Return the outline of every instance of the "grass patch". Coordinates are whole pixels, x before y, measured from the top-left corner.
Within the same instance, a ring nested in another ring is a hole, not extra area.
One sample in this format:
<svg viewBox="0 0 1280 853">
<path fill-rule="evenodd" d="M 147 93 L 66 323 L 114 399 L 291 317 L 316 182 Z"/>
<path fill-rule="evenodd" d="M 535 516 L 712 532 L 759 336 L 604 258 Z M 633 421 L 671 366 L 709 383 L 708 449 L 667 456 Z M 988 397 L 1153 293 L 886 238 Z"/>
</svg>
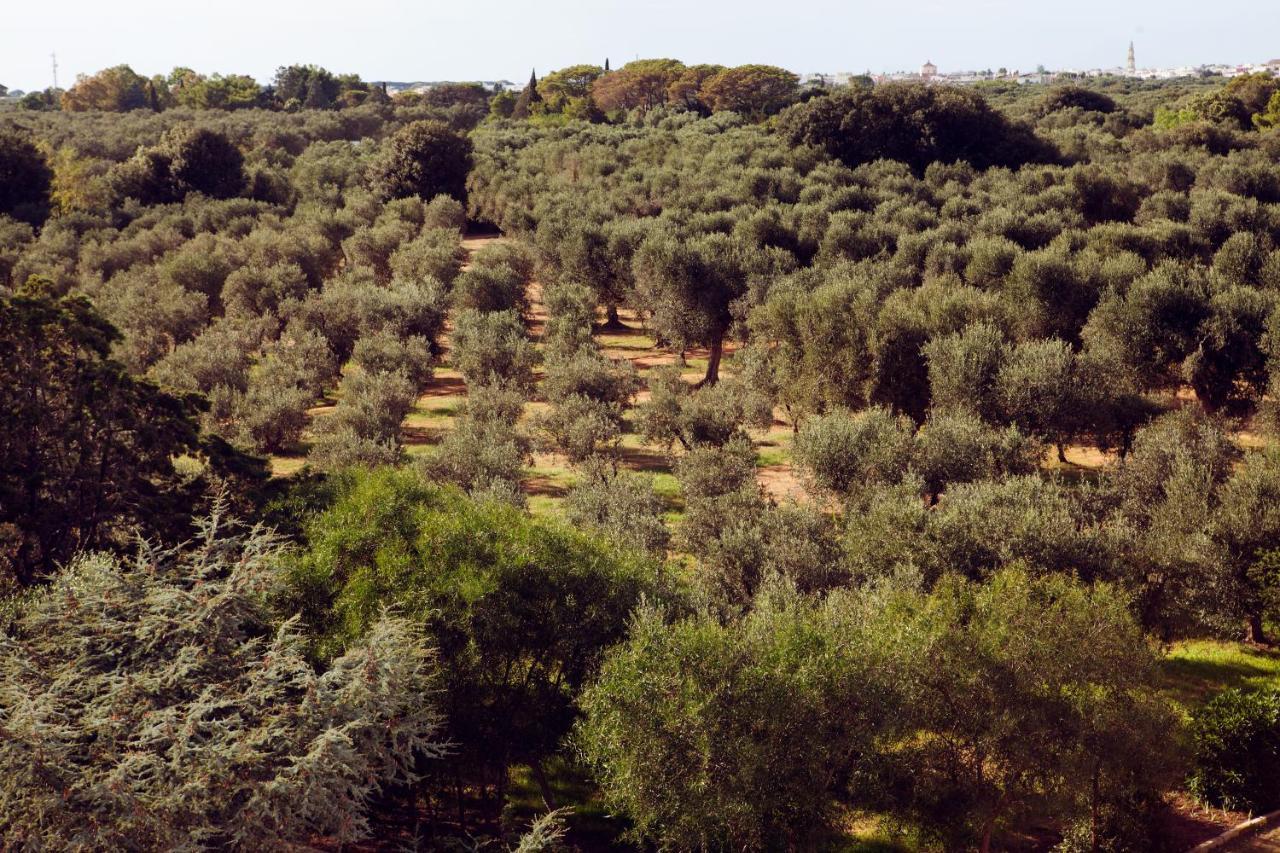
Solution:
<svg viewBox="0 0 1280 853">
<path fill-rule="evenodd" d="M 588 775 L 558 756 L 547 761 L 545 768 L 549 785 L 557 805 L 571 805 L 572 809 L 566 820 L 570 840 L 581 849 L 593 850 L 614 849 L 635 849 L 621 841 L 620 836 L 628 826 L 626 822 L 610 815 Z M 508 795 L 513 815 L 518 822 L 526 826 L 548 810 L 531 770 L 523 765 L 512 768 Z"/>
<path fill-rule="evenodd" d="M 1161 662 L 1161 679 L 1164 692 L 1175 701 L 1183 712 L 1187 713 L 1221 691 L 1230 688 L 1251 688 L 1280 687 L 1280 651 L 1257 649 L 1242 643 L 1208 640 L 1193 640 L 1175 643 Z"/>
</svg>

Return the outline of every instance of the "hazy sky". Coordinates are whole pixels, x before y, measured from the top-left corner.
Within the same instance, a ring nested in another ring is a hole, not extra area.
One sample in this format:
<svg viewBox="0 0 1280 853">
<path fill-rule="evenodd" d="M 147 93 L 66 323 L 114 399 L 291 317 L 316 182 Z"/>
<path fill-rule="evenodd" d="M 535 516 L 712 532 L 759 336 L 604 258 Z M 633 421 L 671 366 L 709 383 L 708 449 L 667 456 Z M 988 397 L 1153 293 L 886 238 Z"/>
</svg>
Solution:
<svg viewBox="0 0 1280 853">
<path fill-rule="evenodd" d="M 441 2 L 434 0 L 206 0 L 194 3 L 153 0 L 4 0 L 0 5 L 0 83 L 27 90 L 51 84 L 49 53 L 57 50 L 60 83 L 66 87 L 78 74 L 125 62 L 147 76 L 182 64 L 207 73 L 249 73 L 265 83 L 279 64 L 318 63 L 336 72 L 354 72 L 369 80 L 526 79 L 531 66 L 541 72 L 576 63 L 611 61 L 615 68 L 636 57 L 668 56 L 691 62 L 778 64 L 798 72 L 913 69 L 929 58 L 942 69 L 1108 67 L 1122 65 L 1129 40 L 1137 42 L 1139 66 L 1261 61 L 1280 56 L 1280 0 L 842 0 L 594 0 L 505 0 Z"/>
</svg>

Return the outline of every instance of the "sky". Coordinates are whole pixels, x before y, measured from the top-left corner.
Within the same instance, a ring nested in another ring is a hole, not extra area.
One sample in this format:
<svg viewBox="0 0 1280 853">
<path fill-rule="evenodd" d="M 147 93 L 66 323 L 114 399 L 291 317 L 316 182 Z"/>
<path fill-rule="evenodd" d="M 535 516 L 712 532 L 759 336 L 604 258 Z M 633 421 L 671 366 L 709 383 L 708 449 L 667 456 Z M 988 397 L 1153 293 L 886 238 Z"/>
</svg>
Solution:
<svg viewBox="0 0 1280 853">
<path fill-rule="evenodd" d="M 211 0 L 181 4 L 168 0 L 61 0 L 57 3 L 5 0 L 0 9 L 0 84 L 29 91 L 52 84 L 50 53 L 57 51 L 59 83 L 66 88 L 80 74 L 123 63 L 148 76 L 184 65 L 205 73 L 247 73 L 266 83 L 280 64 L 309 63 L 372 80 L 527 80 L 531 68 L 541 73 L 581 62 L 600 64 L 608 57 L 615 68 L 636 57 L 664 57 L 729 65 L 756 62 L 783 66 L 796 72 L 887 71 L 917 68 L 928 59 L 944 70 L 1120 67 L 1131 39 L 1135 41 L 1139 67 L 1257 62 L 1280 57 L 1280 0 L 883 0 L 487 0 L 355 0 Z"/>
</svg>

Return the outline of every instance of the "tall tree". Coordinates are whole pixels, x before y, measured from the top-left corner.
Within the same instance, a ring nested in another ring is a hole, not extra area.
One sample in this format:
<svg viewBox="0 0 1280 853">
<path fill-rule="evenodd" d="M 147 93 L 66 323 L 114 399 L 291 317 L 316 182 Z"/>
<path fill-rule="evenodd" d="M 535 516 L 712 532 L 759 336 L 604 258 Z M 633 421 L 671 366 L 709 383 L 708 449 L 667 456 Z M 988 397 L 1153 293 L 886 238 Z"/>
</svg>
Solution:
<svg viewBox="0 0 1280 853">
<path fill-rule="evenodd" d="M 201 443 L 192 402 L 163 393 L 153 385 L 134 379 L 107 355 L 120 334 L 82 298 L 49 299 L 34 285 L 16 295 L 0 298 L 0 410 L 6 426 L 0 433 L 0 582 L 26 586 L 41 580 L 77 553 L 123 544 L 134 529 L 171 536 L 174 513 L 187 517 L 192 499 L 174 465 L 174 457 L 210 451 Z"/>
<path fill-rule="evenodd" d="M 28 137 L 15 131 L 0 131 L 0 215 L 5 215 L 34 224 L 40 224 L 48 215 L 53 172 L 42 153 Z"/>
<path fill-rule="evenodd" d="M 62 94 L 62 109 L 69 111 L 127 111 L 135 109 L 146 109 L 149 105 L 147 95 L 148 80 L 134 72 L 128 65 L 119 65 L 99 72 L 91 76 L 80 76 L 70 90 Z"/>
<path fill-rule="evenodd" d="M 745 65 L 723 70 L 705 80 L 700 88 L 699 99 L 714 111 L 734 111 L 752 118 L 759 118 L 774 114 L 794 101 L 798 92 L 798 77 L 793 73 L 777 67 L 765 65 Z"/>
<path fill-rule="evenodd" d="M 601 76 L 592 86 L 592 94 L 599 107 L 606 112 L 635 109 L 648 110 L 666 103 L 668 86 L 685 70 L 682 62 L 670 59 L 635 60 L 618 70 Z"/>
<path fill-rule="evenodd" d="M 369 168 L 369 180 L 372 188 L 383 200 L 416 196 L 426 201 L 444 193 L 460 201 L 466 199 L 466 179 L 472 160 L 472 146 L 470 140 L 437 121 L 418 121 L 405 126 L 385 141 Z"/>
<path fill-rule="evenodd" d="M 543 99 L 538 90 L 538 81 L 536 77 L 536 70 L 532 70 L 529 82 L 515 102 L 511 117 L 517 119 L 527 119 L 532 113 L 535 104 L 541 103 Z"/>
</svg>

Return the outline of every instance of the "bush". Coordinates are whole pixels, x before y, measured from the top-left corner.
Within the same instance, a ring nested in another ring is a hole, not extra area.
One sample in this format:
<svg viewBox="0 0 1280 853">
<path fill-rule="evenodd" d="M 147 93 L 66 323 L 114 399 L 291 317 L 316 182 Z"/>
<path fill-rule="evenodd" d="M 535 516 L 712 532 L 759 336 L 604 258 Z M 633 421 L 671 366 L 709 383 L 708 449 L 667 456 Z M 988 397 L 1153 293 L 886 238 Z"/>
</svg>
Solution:
<svg viewBox="0 0 1280 853">
<path fill-rule="evenodd" d="M 753 401 L 741 383 L 728 380 L 695 389 L 682 379 L 679 370 L 670 367 L 653 371 L 648 381 L 651 396 L 649 401 L 638 408 L 639 427 L 646 440 L 671 445 L 677 442 L 687 450 L 706 445 L 721 446 L 741 433 L 749 415 L 754 413 Z"/>
<path fill-rule="evenodd" d="M 542 389 L 549 401 L 561 401 L 577 396 L 621 407 L 627 406 L 642 384 L 634 367 L 629 361 L 610 359 L 592 348 L 582 348 L 567 356 L 548 359 Z"/>
<path fill-rule="evenodd" d="M 453 294 L 453 303 L 456 309 L 489 312 L 512 310 L 522 314 L 528 309 L 528 301 L 525 291 L 526 282 L 515 269 L 505 264 L 474 264 L 459 275 L 455 283 Z"/>
<path fill-rule="evenodd" d="M 466 253 L 461 247 L 457 235 L 450 230 L 427 227 L 414 239 L 399 245 L 389 259 L 390 268 L 394 277 L 407 282 L 418 282 L 437 281 L 446 288 L 450 287 L 458 276 Z"/>
<path fill-rule="evenodd" d="M 461 372 L 468 386 L 495 384 L 521 391 L 530 391 L 533 386 L 533 369 L 538 360 L 538 354 L 528 337 L 523 323 L 516 311 L 488 312 L 465 310 L 457 315 L 451 341 L 450 364 Z"/>
<path fill-rule="evenodd" d="M 514 420 L 507 421 L 500 417 L 479 417 L 473 414 L 460 418 L 442 440 L 433 455 L 423 458 L 419 468 L 428 479 L 455 485 L 471 494 L 490 493 L 510 495 L 515 502 L 524 505 L 520 489 L 524 466 L 528 460 L 528 441 L 515 429 Z"/>
<path fill-rule="evenodd" d="M 615 447 L 621 439 L 623 423 L 622 409 L 618 404 L 602 402 L 580 394 L 572 394 L 557 401 L 551 410 L 538 417 L 538 424 L 547 434 L 551 440 L 568 458 L 571 463 L 579 463 Z"/>
<path fill-rule="evenodd" d="M 393 607 L 420 626 L 438 651 L 443 679 L 440 705 L 447 718 L 446 734 L 458 747 L 447 763 L 477 783 L 504 775 L 512 763 L 539 763 L 555 752 L 576 717 L 576 693 L 596 669 L 603 651 L 624 637 L 630 612 L 643 595 L 666 597 L 665 584 L 655 564 L 636 555 L 620 554 L 601 541 L 559 524 L 534 519 L 500 502 L 472 500 L 454 489 L 431 486 L 410 470 L 383 470 L 345 474 L 333 505 L 307 525 L 305 549 L 291 565 L 281 606 L 286 613 L 300 607 L 318 654 L 327 659 L 369 633 L 384 607 Z"/>
<path fill-rule="evenodd" d="M 385 330 L 359 339 L 355 345 L 352 356 L 352 364 L 369 374 L 399 372 L 407 376 L 415 387 L 420 390 L 429 384 L 433 373 L 433 359 L 430 342 L 422 336 L 410 336 L 401 338 Z"/>
<path fill-rule="evenodd" d="M 884 408 L 875 407 L 855 416 L 843 410 L 805 421 L 796 437 L 794 448 L 796 462 L 803 467 L 816 485 L 839 495 L 850 495 L 865 487 L 899 482 L 906 473 L 912 461 L 914 428 L 908 418 L 894 415 Z"/>
<path fill-rule="evenodd" d="M 949 484 L 967 483 L 985 479 L 1000 480 L 1036 472 L 1042 455 L 1042 447 L 1035 441 L 1027 438 L 1015 427 L 995 428 L 969 412 L 961 410 L 953 412 L 934 412 L 917 434 L 914 469 L 923 479 L 928 494 L 935 497 L 944 491 Z"/>
<path fill-rule="evenodd" d="M 261 602 L 275 580 L 280 547 L 259 531 L 233 537 L 216 516 L 201 523 L 197 544 L 181 551 L 142 550 L 134 562 L 99 556 L 79 558 L 48 591 L 25 601 L 0 643 L 0 772 L 1 827 L 6 844 L 19 849 L 36 839 L 52 848 L 139 849 L 191 847 L 248 850 L 304 846 L 322 834 L 346 844 L 368 835 L 367 803 L 386 786 L 413 781 L 416 761 L 445 752 L 435 737 L 439 719 L 431 703 L 432 657 L 413 628 L 403 621 L 379 616 L 366 634 L 318 673 L 307 659 L 297 620 L 273 626 Z"/>
<path fill-rule="evenodd" d="M 399 457 L 399 437 L 400 425 L 418 395 L 412 381 L 402 372 L 384 373 L 367 373 L 358 369 L 346 374 L 340 388 L 341 397 L 334 411 L 316 425 L 317 438 L 309 457 L 318 466 L 325 469 L 334 469 L 351 465 L 370 467 L 397 461 Z"/>
<path fill-rule="evenodd" d="M 581 480 L 570 489 L 566 497 L 565 510 L 569 520 L 588 529 L 595 529 L 622 547 L 652 553 L 660 557 L 664 554 L 671 535 L 662 519 L 663 502 L 650 481 L 635 475 L 616 472 L 601 461 L 585 467 Z"/>
<path fill-rule="evenodd" d="M 1235 689 L 1224 691 L 1194 713 L 1189 732 L 1194 765 L 1187 783 L 1192 794 L 1207 804 L 1233 810 L 1261 813 L 1280 807 L 1280 713 L 1280 689 L 1248 692 Z"/>
</svg>

